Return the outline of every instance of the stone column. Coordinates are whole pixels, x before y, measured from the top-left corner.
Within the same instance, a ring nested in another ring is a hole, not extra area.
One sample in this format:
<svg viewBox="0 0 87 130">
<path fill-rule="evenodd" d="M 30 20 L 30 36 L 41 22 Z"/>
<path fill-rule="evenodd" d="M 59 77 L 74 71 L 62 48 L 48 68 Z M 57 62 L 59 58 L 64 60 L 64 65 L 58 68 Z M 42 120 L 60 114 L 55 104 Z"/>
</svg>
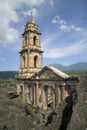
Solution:
<svg viewBox="0 0 87 130">
<path fill-rule="evenodd" d="M 27 55 L 28 55 L 27 59 L 29 61 L 27 63 L 27 67 L 31 67 L 29 65 L 30 60 L 29 62 L 30 55 L 29 54 L 29 50 Z"/>
<path fill-rule="evenodd" d="M 20 86 L 21 85 L 17 84 L 17 94 L 20 95 L 20 90 L 21 92 Z"/>
<path fill-rule="evenodd" d="M 64 100 L 66 96 L 66 92 L 65 87 L 66 85 L 67 84 L 63 83 L 62 88 L 62 100 Z"/>
<path fill-rule="evenodd" d="M 36 91 L 35 86 L 32 86 L 32 103 L 33 105 L 36 104 L 35 100 L 34 100 L 36 96 Z"/>
<path fill-rule="evenodd" d="M 28 83 L 26 86 L 26 102 L 30 104 L 31 104 L 31 102 L 29 96 L 29 92 Z"/>
<path fill-rule="evenodd" d="M 41 96 L 42 92 L 41 94 L 41 88 L 39 83 L 39 88 L 38 89 L 39 93 L 38 98 L 40 104 L 41 102 Z"/>
<path fill-rule="evenodd" d="M 43 110 L 46 110 L 47 108 L 46 95 L 43 87 L 41 90 L 42 92 L 41 93 L 43 106 Z"/>
<path fill-rule="evenodd" d="M 43 104 L 43 88 L 41 86 L 41 101 Z"/>
<path fill-rule="evenodd" d="M 27 35 L 27 40 L 25 41 L 27 41 L 26 45 L 28 45 L 28 37 Z"/>
<path fill-rule="evenodd" d="M 55 98 L 56 106 L 58 106 L 58 95 L 59 97 L 58 92 L 58 87 L 59 86 L 55 85 Z"/>
<path fill-rule="evenodd" d="M 58 92 L 58 106 L 61 102 L 61 98 L 60 95 L 61 97 L 60 92 L 60 88 L 58 84 L 57 88 Z"/>
<path fill-rule="evenodd" d="M 27 102 L 27 86 L 25 84 L 25 102 Z"/>
<path fill-rule="evenodd" d="M 52 98 L 53 99 L 52 102 L 53 102 L 52 104 L 52 108 L 54 111 L 55 107 L 55 93 L 53 91 Z"/>
<path fill-rule="evenodd" d="M 24 82 L 22 88 L 23 86 L 23 97 L 22 95 L 23 98 L 24 103 L 25 101 L 25 94 L 26 96 L 25 91 L 25 85 Z"/>
<path fill-rule="evenodd" d="M 39 84 L 37 80 L 36 82 L 36 102 L 37 106 L 39 102 Z"/>
<path fill-rule="evenodd" d="M 36 105 L 36 87 L 34 85 L 33 90 L 33 101 L 35 107 Z"/>
<path fill-rule="evenodd" d="M 22 63 L 22 68 L 24 68 L 24 60 L 22 55 L 22 61 L 21 59 Z"/>
<path fill-rule="evenodd" d="M 26 52 L 25 63 L 25 67 L 27 67 L 27 54 Z"/>
<path fill-rule="evenodd" d="M 30 87 L 30 96 L 31 104 L 33 102 L 32 93 L 32 87 Z"/>
</svg>

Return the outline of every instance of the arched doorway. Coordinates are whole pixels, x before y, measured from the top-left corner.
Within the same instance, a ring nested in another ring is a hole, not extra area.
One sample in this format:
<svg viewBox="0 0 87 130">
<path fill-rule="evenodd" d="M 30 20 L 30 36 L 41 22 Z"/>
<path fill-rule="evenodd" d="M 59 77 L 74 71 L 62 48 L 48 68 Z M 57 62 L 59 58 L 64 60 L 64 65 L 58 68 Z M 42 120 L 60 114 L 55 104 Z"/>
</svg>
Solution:
<svg viewBox="0 0 87 130">
<path fill-rule="evenodd" d="M 55 94 L 54 90 L 52 86 L 45 85 L 44 88 L 45 97 L 44 97 L 46 101 L 44 102 L 47 104 L 44 104 L 48 107 L 46 108 L 52 108 L 52 110 L 55 106 Z"/>
</svg>

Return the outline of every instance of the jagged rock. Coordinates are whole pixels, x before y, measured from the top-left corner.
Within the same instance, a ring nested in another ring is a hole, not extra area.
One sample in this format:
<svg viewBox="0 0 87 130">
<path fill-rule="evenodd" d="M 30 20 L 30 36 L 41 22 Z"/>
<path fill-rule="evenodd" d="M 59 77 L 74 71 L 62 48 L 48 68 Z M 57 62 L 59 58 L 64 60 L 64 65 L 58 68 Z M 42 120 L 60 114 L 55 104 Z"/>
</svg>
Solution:
<svg viewBox="0 0 87 130">
<path fill-rule="evenodd" d="M 19 95 L 13 91 L 8 91 L 8 95 L 7 95 L 10 99 L 17 98 Z"/>
<path fill-rule="evenodd" d="M 15 94 L 16 92 L 16 87 L 9 86 L 9 85 L 4 87 L 0 87 L 0 130 L 66 130 L 65 128 L 62 128 L 65 117 L 68 117 L 69 115 L 70 113 L 71 119 L 69 118 L 67 125 L 67 130 L 82 130 L 86 130 L 87 126 L 87 87 L 86 89 L 87 83 L 87 76 L 80 76 L 79 78 L 80 82 L 77 88 L 78 93 L 78 103 L 76 99 L 77 99 L 77 97 L 75 93 L 72 88 L 72 93 L 73 93 L 72 97 L 67 97 L 65 101 L 62 102 L 60 106 L 57 106 L 55 110 L 53 112 L 50 110 L 48 110 L 44 111 L 34 107 L 28 104 L 27 105 L 22 101 L 21 97 L 18 97 L 11 99 L 7 96 L 9 91 L 14 91 Z M 73 103 L 74 107 L 72 105 Z M 72 112 L 73 109 L 73 114 Z M 68 116 L 67 115 L 68 113 Z"/>
<path fill-rule="evenodd" d="M 77 88 L 78 96 L 78 101 L 76 105 L 74 106 L 73 111 L 72 117 L 69 124 L 68 125 L 68 129 L 66 130 L 86 130 L 87 128 L 87 102 L 86 104 L 87 98 L 87 75 L 81 75 L 83 76 L 79 76 L 79 81 L 80 81 Z"/>
<path fill-rule="evenodd" d="M 33 118 L 35 114 L 34 113 L 33 109 L 29 107 L 31 106 L 27 105 L 25 107 L 25 111 L 26 115 L 25 113 L 26 117 L 27 115 L 31 115 Z"/>
</svg>

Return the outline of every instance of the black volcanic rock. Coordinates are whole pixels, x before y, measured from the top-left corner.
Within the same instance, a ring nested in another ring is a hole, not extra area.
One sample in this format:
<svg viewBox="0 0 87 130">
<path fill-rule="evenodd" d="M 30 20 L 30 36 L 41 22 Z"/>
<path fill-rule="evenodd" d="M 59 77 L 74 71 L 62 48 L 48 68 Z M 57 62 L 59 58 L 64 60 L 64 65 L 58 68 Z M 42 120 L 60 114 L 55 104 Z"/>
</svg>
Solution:
<svg viewBox="0 0 87 130">
<path fill-rule="evenodd" d="M 28 104 L 27 105 L 22 101 L 21 97 L 15 97 L 11 99 L 10 98 L 8 95 L 10 91 L 10 95 L 12 92 L 16 93 L 16 86 L 10 86 L 9 84 L 6 86 L 5 87 L 2 83 L 0 86 L 0 130 L 86 130 L 87 126 L 87 75 L 82 75 L 84 76 L 79 76 L 80 83 L 79 84 L 77 87 L 78 97 L 78 101 L 73 107 L 71 103 L 71 98 L 67 97 L 66 100 L 61 103 L 53 112 L 48 110 L 46 111 L 41 110 L 37 110 L 37 108 L 34 108 Z M 49 121 L 49 116 L 52 119 L 50 120 Z M 66 124 L 67 122 L 67 126 Z"/>
<path fill-rule="evenodd" d="M 73 112 L 71 120 L 68 126 L 68 129 L 66 130 L 86 130 L 87 128 L 87 75 L 82 75 L 84 76 L 79 76 L 80 83 L 79 84 L 77 88 L 78 96 L 78 102 L 73 109 Z"/>
</svg>

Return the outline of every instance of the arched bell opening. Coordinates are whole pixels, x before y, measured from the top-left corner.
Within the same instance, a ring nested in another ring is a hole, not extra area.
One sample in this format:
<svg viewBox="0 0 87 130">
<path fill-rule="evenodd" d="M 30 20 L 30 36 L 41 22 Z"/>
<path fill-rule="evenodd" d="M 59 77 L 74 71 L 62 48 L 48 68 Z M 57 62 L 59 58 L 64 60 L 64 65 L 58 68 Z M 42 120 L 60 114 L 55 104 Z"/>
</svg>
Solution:
<svg viewBox="0 0 87 130">
<path fill-rule="evenodd" d="M 25 63 L 26 59 L 24 55 L 23 57 L 23 68 L 25 68 Z"/>
<path fill-rule="evenodd" d="M 34 36 L 33 39 L 33 44 L 35 47 L 36 43 L 36 36 Z"/>
<path fill-rule="evenodd" d="M 34 68 L 38 67 L 37 66 L 38 60 L 38 56 L 35 56 L 34 59 Z"/>
</svg>

